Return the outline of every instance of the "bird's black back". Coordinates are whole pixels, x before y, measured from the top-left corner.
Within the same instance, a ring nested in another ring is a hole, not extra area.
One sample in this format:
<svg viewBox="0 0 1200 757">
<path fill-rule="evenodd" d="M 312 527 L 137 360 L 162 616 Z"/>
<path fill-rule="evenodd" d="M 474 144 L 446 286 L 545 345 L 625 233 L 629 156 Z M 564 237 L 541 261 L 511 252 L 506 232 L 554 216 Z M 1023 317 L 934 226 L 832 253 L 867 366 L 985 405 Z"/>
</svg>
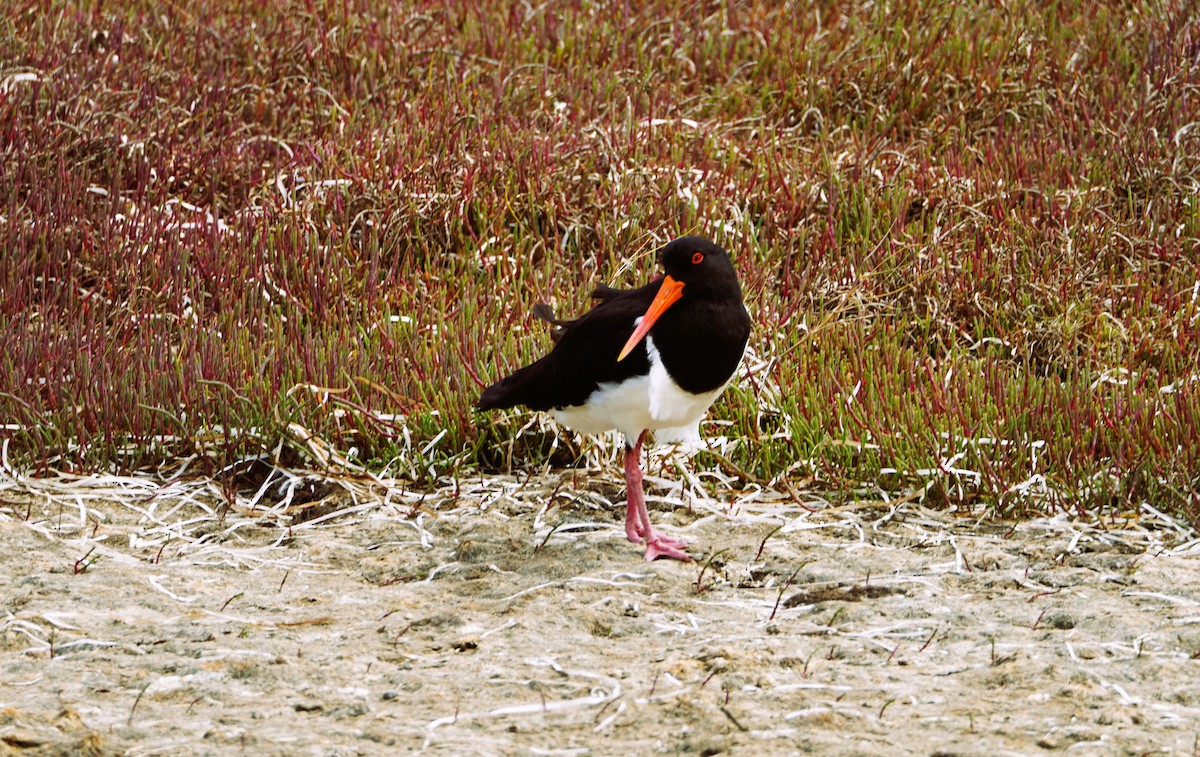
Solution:
<svg viewBox="0 0 1200 757">
<path fill-rule="evenodd" d="M 616 358 L 635 327 L 636 319 L 644 314 L 661 285 L 661 279 L 635 290 L 622 291 L 605 287 L 594 294 L 603 298 L 596 306 L 574 321 L 557 321 L 558 334 L 555 346 L 550 353 L 487 388 L 476 405 L 481 410 L 512 407 L 520 405 L 539 410 L 583 404 L 601 382 L 616 382 L 649 372 L 648 354 L 644 342 L 619 363 Z"/>
<path fill-rule="evenodd" d="M 601 286 L 591 295 L 601 302 L 575 321 L 547 320 L 548 308 L 538 316 L 555 324 L 555 346 L 549 354 L 485 389 L 476 407 L 482 410 L 523 405 L 536 410 L 583 405 L 600 383 L 617 382 L 649 373 L 650 364 L 645 338 L 621 362 L 616 358 L 663 284 L 660 278 L 638 289 L 623 291 Z M 666 245 L 661 252 L 665 272 L 685 284 L 681 299 L 659 318 L 649 333 L 668 373 L 682 389 L 698 395 L 719 388 L 729 380 L 742 356 L 750 330 L 750 319 L 744 307 L 735 271 L 725 251 L 706 239 L 685 236 Z"/>
</svg>

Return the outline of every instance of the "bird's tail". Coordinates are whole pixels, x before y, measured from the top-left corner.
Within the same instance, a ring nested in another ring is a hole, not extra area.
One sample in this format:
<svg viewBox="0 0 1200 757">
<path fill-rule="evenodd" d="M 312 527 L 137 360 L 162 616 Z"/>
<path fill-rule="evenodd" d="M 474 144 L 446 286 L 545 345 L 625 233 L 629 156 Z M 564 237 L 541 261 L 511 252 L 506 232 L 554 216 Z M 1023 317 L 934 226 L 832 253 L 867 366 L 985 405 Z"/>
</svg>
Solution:
<svg viewBox="0 0 1200 757">
<path fill-rule="evenodd" d="M 530 390 L 529 384 L 534 375 L 535 363 L 524 367 L 486 388 L 476 403 L 476 409 L 481 410 L 503 409 L 523 405 L 536 410 L 548 409 L 549 405 L 539 401 L 538 397 Z"/>
</svg>

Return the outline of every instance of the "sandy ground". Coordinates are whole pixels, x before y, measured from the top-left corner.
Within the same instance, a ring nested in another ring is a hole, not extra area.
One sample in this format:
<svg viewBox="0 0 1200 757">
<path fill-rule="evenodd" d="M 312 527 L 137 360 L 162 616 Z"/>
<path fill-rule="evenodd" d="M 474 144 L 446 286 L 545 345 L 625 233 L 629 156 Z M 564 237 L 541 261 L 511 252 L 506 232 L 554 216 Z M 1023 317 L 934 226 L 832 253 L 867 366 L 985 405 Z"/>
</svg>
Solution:
<svg viewBox="0 0 1200 757">
<path fill-rule="evenodd" d="M 568 472 L 533 479 L 462 482 L 434 494 L 346 484 L 264 480 L 232 493 L 201 482 L 0 478 L 0 755 L 715 754 L 1196 754 L 1200 740 L 1200 543 L 1152 512 L 1110 529 L 1061 518 L 1012 524 L 969 520 L 908 505 L 806 510 L 789 498 L 752 490 L 692 493 L 649 476 L 651 514 L 669 532 L 693 541 L 697 563 L 645 562 L 621 532 L 621 491 L 615 475 Z"/>
</svg>

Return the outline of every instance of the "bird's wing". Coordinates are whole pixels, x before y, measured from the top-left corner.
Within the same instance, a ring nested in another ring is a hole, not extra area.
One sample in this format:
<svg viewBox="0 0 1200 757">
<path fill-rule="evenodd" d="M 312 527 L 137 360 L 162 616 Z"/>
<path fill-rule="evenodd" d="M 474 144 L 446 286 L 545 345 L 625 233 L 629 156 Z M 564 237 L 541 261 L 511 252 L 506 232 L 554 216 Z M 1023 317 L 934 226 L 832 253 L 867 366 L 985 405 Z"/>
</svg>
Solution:
<svg viewBox="0 0 1200 757">
<path fill-rule="evenodd" d="M 617 381 L 649 372 L 649 362 L 644 343 L 618 363 L 616 358 L 635 327 L 636 320 L 644 314 L 661 283 L 657 281 L 638 289 L 623 291 L 607 288 L 600 303 L 574 321 L 553 320 L 556 326 L 555 345 L 551 352 L 535 362 L 518 370 L 485 390 L 477 407 L 483 409 L 521 405 L 540 410 L 583 404 L 600 383 Z M 539 318 L 552 314 L 547 307 L 534 309 Z"/>
</svg>

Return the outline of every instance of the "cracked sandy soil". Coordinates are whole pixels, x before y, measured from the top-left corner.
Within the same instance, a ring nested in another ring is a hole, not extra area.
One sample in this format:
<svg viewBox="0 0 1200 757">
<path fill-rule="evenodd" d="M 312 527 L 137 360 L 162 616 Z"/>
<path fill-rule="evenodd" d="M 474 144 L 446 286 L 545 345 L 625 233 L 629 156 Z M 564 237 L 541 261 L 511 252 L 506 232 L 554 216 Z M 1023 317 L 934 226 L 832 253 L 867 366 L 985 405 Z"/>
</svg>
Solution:
<svg viewBox="0 0 1200 757">
<path fill-rule="evenodd" d="M 622 534 L 620 496 L 611 479 L 569 476 L 539 482 L 488 482 L 441 497 L 328 495 L 302 519 L 277 510 L 208 517 L 203 491 L 160 490 L 135 506 L 103 495 L 69 498 L 10 487 L 0 504 L 0 755 L 717 754 L 773 755 L 1196 754 L 1200 738 L 1200 546 L 1185 529 L 1138 520 L 1110 529 L 1060 518 L 1011 523 L 979 522 L 912 506 L 807 511 L 783 499 L 700 508 L 650 489 L 651 514 L 668 532 L 693 542 L 697 563 L 646 562 Z"/>
</svg>

